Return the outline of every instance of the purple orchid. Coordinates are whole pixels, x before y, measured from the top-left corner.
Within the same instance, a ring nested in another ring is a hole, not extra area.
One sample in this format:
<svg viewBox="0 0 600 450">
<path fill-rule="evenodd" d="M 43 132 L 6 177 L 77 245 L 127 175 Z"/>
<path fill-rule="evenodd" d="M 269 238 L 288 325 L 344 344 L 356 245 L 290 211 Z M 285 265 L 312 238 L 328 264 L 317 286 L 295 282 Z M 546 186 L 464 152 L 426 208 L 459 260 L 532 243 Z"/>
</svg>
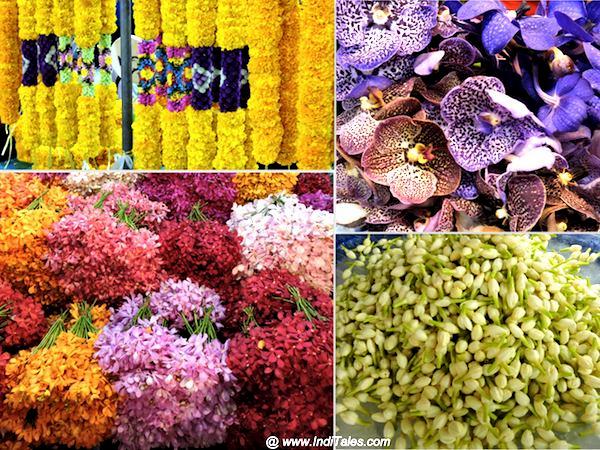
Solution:
<svg viewBox="0 0 600 450">
<path fill-rule="evenodd" d="M 361 158 L 365 176 L 375 182 L 389 187 L 393 196 L 405 204 L 419 204 L 427 201 L 430 197 L 451 194 L 460 184 L 460 169 L 453 160 L 448 152 L 446 139 L 442 130 L 434 122 L 415 120 L 406 116 L 397 116 L 383 121 L 378 125 L 371 144 Z"/>
<path fill-rule="evenodd" d="M 478 76 L 470 78 L 450 91 L 441 104 L 441 114 L 447 124 L 445 131 L 448 138 L 448 147 L 456 162 L 467 171 L 475 171 L 497 163 L 513 152 L 516 145 L 532 136 L 544 135 L 543 127 L 522 103 L 505 95 L 505 88 L 501 81 L 493 77 Z"/>
</svg>

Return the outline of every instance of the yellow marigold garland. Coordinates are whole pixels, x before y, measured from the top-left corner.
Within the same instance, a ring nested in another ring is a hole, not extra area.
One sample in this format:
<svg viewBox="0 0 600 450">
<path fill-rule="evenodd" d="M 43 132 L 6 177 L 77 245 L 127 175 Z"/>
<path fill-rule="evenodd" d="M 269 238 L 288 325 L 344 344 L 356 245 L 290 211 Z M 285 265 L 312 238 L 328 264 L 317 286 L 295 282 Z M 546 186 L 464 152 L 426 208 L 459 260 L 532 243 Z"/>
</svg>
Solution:
<svg viewBox="0 0 600 450">
<path fill-rule="evenodd" d="M 18 13 L 19 35 L 20 40 L 32 40 L 37 39 L 38 35 L 36 29 L 35 1 L 29 0 L 18 0 Z"/>
<path fill-rule="evenodd" d="M 189 138 L 185 111 L 179 112 L 173 112 L 166 109 L 161 110 L 161 119 L 163 143 L 163 164 L 166 169 L 173 170 L 179 170 L 186 169 L 187 165 L 187 155 L 186 150 L 187 142 Z"/>
<path fill-rule="evenodd" d="M 111 35 L 117 31 L 116 13 L 116 9 L 114 0 L 101 0 L 101 28 L 100 30 L 102 34 L 106 34 Z"/>
<path fill-rule="evenodd" d="M 160 169 L 162 164 L 161 145 L 161 130 L 159 125 L 161 118 L 161 106 L 157 103 L 150 106 L 137 103 L 134 106 L 134 111 L 135 119 L 133 123 L 134 142 L 133 143 L 133 153 L 135 161 L 135 168 L 141 170 L 155 170 Z"/>
<path fill-rule="evenodd" d="M 21 105 L 22 114 L 18 121 L 17 130 L 17 150 L 20 160 L 27 162 L 31 161 L 31 154 L 32 150 L 38 147 L 40 141 L 39 128 L 39 117 L 36 108 L 36 94 L 37 86 L 21 86 L 18 91 Z"/>
<path fill-rule="evenodd" d="M 53 27 L 53 0 L 32 0 L 35 4 L 36 33 L 44 35 L 48 35 L 54 32 Z"/>
<path fill-rule="evenodd" d="M 161 0 L 136 0 L 134 5 L 133 14 L 136 30 L 136 34 L 144 40 L 149 40 L 157 37 L 161 28 Z"/>
<path fill-rule="evenodd" d="M 233 181 L 236 186 L 237 194 L 236 203 L 243 204 L 258 199 L 264 198 L 272 194 L 276 194 L 282 192 L 292 192 L 297 182 L 298 175 L 293 173 L 278 173 L 261 172 L 257 173 L 239 173 L 234 176 Z"/>
<path fill-rule="evenodd" d="M 215 157 L 217 149 L 216 144 L 216 135 L 213 129 L 213 109 L 203 110 L 198 110 L 188 107 L 186 111 L 189 134 L 189 139 L 187 147 L 188 170 L 212 170 L 212 162 Z M 193 47 L 212 47 L 215 43 L 217 7 L 217 0 L 187 0 L 186 10 L 187 16 L 187 28 L 188 44 Z"/>
<path fill-rule="evenodd" d="M 249 47 L 250 57 L 248 68 L 251 94 L 248 104 L 254 158 L 260 163 L 264 165 L 272 164 L 276 159 L 279 152 L 283 136 L 283 129 L 279 112 L 280 107 L 279 96 L 281 80 L 280 75 L 281 70 L 280 63 L 279 47 L 282 36 L 282 19 L 279 13 L 279 0 L 248 0 L 248 17 L 247 38 Z"/>
<path fill-rule="evenodd" d="M 186 24 L 186 0 L 162 0 L 160 6 L 163 36 L 163 42 L 165 46 L 174 47 L 183 47 L 187 45 L 186 34 L 187 29 Z"/>
<path fill-rule="evenodd" d="M 213 129 L 213 109 L 203 110 L 198 110 L 188 107 L 186 111 L 187 119 L 187 124 L 189 131 L 189 140 L 187 146 L 187 159 L 188 163 L 187 168 L 191 170 L 208 170 L 212 169 L 212 162 L 216 154 L 216 136 Z"/>
<path fill-rule="evenodd" d="M 298 112 L 297 162 L 299 170 L 308 170 L 329 169 L 333 161 L 333 155 L 334 59 L 329 56 L 334 54 L 334 0 L 311 0 L 302 2 L 300 9 L 300 17 L 301 25 L 299 39 L 300 47 L 298 55 L 299 63 Z M 324 55 L 327 57 L 315 58 L 315 55 Z"/>
<path fill-rule="evenodd" d="M 113 155 L 121 151 L 120 129 L 115 119 L 120 108 L 120 101 L 117 96 L 116 86 L 113 82 L 109 84 L 98 84 L 95 89 L 100 106 L 100 144 L 102 149 L 106 154 L 109 165 Z"/>
<path fill-rule="evenodd" d="M 296 160 L 297 116 L 298 88 L 298 59 L 300 26 L 299 17 L 299 5 L 298 0 L 280 0 L 283 19 L 283 36 L 280 43 L 281 79 L 281 96 L 280 101 L 281 105 L 280 112 L 284 133 L 280 151 L 277 157 L 277 163 L 286 166 L 293 164 Z"/>
<path fill-rule="evenodd" d="M 221 112 L 217 114 L 217 152 L 212 166 L 218 170 L 235 170 L 244 169 L 248 160 L 245 147 L 246 139 L 246 111 L 239 109 L 233 112 Z M 240 7 L 238 0 L 218 0 L 216 23 L 217 27 L 216 38 L 217 46 L 225 50 L 231 50 L 243 48 L 246 44 L 246 11 Z"/>
<path fill-rule="evenodd" d="M 96 0 L 74 0 L 74 22 L 75 38 L 78 46 L 84 49 L 94 47 L 99 39 L 102 27 L 102 6 L 100 2 Z"/>
<path fill-rule="evenodd" d="M 54 147 L 56 144 L 56 137 L 57 135 L 55 119 L 56 115 L 56 110 L 54 104 L 54 88 L 43 84 L 39 84 L 36 91 L 36 109 L 39 115 L 40 139 L 40 145 L 43 146 Z"/>
<path fill-rule="evenodd" d="M 252 133 L 247 133 L 245 144 L 245 152 L 247 159 L 245 170 L 254 170 L 258 169 L 258 164 L 253 154 L 253 148 Z M 246 127 L 249 128 L 251 127 L 250 118 L 250 114 L 246 108 Z"/>
<path fill-rule="evenodd" d="M 17 0 L 0 0 L 0 48 L 0 122 L 11 125 L 16 123 L 19 117 L 19 97 L 18 90 L 21 79 L 21 61 L 20 44 L 18 32 L 18 13 Z"/>
<path fill-rule="evenodd" d="M 58 36 L 66 36 L 71 37 L 74 35 L 75 31 L 73 16 L 74 6 L 74 0 L 53 0 L 53 13 L 52 22 L 54 29 L 54 33 Z"/>
<path fill-rule="evenodd" d="M 56 125 L 57 133 L 56 146 L 59 153 L 63 151 L 69 151 L 76 144 L 78 132 L 77 117 L 77 107 L 78 99 L 81 93 L 81 86 L 77 83 L 72 81 L 68 83 L 57 83 L 55 87 L 55 93 L 54 102 L 56 110 Z"/>
<path fill-rule="evenodd" d="M 79 131 L 77 143 L 72 149 L 73 156 L 75 157 L 77 164 L 80 167 L 83 162 L 91 158 L 96 158 L 99 154 L 101 146 L 100 143 L 100 137 L 101 117 L 99 99 L 95 96 L 86 96 L 82 95 L 77 100 L 77 112 L 79 127 Z"/>
</svg>

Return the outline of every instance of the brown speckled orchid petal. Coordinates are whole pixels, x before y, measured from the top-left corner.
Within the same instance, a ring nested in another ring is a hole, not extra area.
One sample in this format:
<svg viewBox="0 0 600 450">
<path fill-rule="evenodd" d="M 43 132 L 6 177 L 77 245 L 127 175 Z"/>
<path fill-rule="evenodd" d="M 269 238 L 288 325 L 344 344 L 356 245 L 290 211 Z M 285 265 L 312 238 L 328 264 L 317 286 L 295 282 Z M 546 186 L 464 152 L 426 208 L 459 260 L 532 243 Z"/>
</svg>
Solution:
<svg viewBox="0 0 600 450">
<path fill-rule="evenodd" d="M 396 222 L 392 224 L 388 226 L 387 226 L 385 231 L 388 233 L 407 233 L 415 231 L 413 228 L 406 224 L 401 222 Z"/>
<path fill-rule="evenodd" d="M 563 187 L 560 197 L 564 202 L 567 205 L 571 208 L 577 211 L 586 217 L 595 220 L 600 220 L 596 209 L 589 203 L 581 197 L 575 193 Z"/>
<path fill-rule="evenodd" d="M 484 209 L 482 205 L 476 202 L 460 198 L 452 198 L 448 200 L 450 201 L 455 211 L 463 213 L 467 215 L 472 218 L 477 218 L 482 216 L 484 212 Z"/>
<path fill-rule="evenodd" d="M 455 71 L 444 76 L 438 83 L 428 87 L 422 79 L 416 79 L 414 83 L 414 91 L 418 92 L 423 98 L 431 103 L 438 105 L 440 104 L 442 100 L 451 89 L 461 84 L 461 80 Z"/>
<path fill-rule="evenodd" d="M 349 155 L 357 155 L 363 153 L 372 143 L 375 130 L 379 123 L 368 113 L 362 112 L 343 125 L 339 131 L 339 140 L 341 148 Z"/>
<path fill-rule="evenodd" d="M 427 163 L 426 167 L 433 172 L 437 179 L 437 187 L 434 195 L 438 196 L 447 195 L 455 191 L 460 184 L 461 176 L 461 170 L 448 151 L 445 135 L 439 126 L 432 122 L 424 121 L 418 121 L 421 127 L 421 132 L 416 138 L 417 142 L 425 143 L 433 146 L 433 159 Z"/>
<path fill-rule="evenodd" d="M 417 99 L 410 97 L 398 97 L 387 104 L 378 110 L 374 112 L 373 117 L 377 120 L 383 120 L 397 116 L 413 116 L 421 110 L 421 104 Z"/>
<path fill-rule="evenodd" d="M 346 110 L 340 113 L 336 118 L 336 127 L 338 131 L 339 136 L 339 130 L 352 119 L 363 111 L 359 108 L 351 108 L 353 109 Z"/>
<path fill-rule="evenodd" d="M 391 171 L 395 170 L 406 163 L 405 152 L 410 146 L 415 144 L 414 138 L 420 133 L 421 127 L 410 118 L 405 116 L 399 116 L 381 121 L 375 131 L 373 140 L 370 146 L 362 155 L 362 165 L 364 169 L 365 176 L 378 183 L 385 185 L 389 185 L 387 174 Z"/>
<path fill-rule="evenodd" d="M 436 192 L 437 180 L 436 176 L 431 172 L 424 170 L 413 164 L 407 163 L 388 173 L 387 177 L 392 195 L 403 203 L 410 204 L 419 204 L 428 200 Z"/>
<path fill-rule="evenodd" d="M 530 174 L 522 174 L 511 177 L 507 184 L 507 189 L 508 193 L 507 198 L 508 210 L 510 217 L 509 225 L 512 232 L 522 232 L 531 230 L 537 223 L 541 216 L 545 206 L 546 200 L 546 193 L 543 182 L 538 176 Z"/>
<path fill-rule="evenodd" d="M 412 78 L 402 83 L 397 83 L 382 91 L 382 97 L 384 102 L 388 103 L 399 97 L 410 97 L 417 79 L 416 78 Z"/>
<path fill-rule="evenodd" d="M 404 217 L 405 213 L 404 211 L 396 210 L 380 207 L 372 207 L 367 209 L 367 216 L 364 222 L 371 224 L 378 224 L 385 225 L 390 224 Z"/>
</svg>

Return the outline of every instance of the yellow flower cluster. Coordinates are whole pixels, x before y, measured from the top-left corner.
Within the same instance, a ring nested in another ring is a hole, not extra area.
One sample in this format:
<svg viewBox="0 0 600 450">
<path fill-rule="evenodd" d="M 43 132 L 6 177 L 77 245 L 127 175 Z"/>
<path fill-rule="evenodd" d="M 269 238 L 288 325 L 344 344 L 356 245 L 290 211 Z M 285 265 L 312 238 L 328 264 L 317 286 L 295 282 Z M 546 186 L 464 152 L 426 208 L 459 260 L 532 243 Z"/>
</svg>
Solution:
<svg viewBox="0 0 600 450">
<path fill-rule="evenodd" d="M 2 416 L 2 427 L 29 444 L 46 446 L 61 445 L 89 448 L 95 447 L 111 435 L 117 411 L 117 395 L 112 388 L 110 382 L 103 373 L 95 357 L 94 338 L 85 339 L 68 332 L 62 332 L 51 347 L 33 351 L 23 351 L 10 361 L 6 368 L 6 373 L 8 392 L 5 399 L 6 410 Z M 28 420 L 31 409 L 36 411 L 35 422 Z"/>
<path fill-rule="evenodd" d="M 21 62 L 20 45 L 18 33 L 18 9 L 16 0 L 0 0 L 0 48 L 0 122 L 11 125 L 16 123 L 19 117 L 19 103 L 18 88 L 20 84 L 21 76 Z"/>
<path fill-rule="evenodd" d="M 116 12 L 115 4 L 114 0 L 101 0 L 101 26 L 100 33 L 105 34 L 111 35 L 117 31 Z"/>
<path fill-rule="evenodd" d="M 22 114 L 18 121 L 17 130 L 17 150 L 20 160 L 25 161 L 31 161 L 31 151 L 39 146 L 39 117 L 36 108 L 36 86 L 19 86 L 19 95 Z"/>
<path fill-rule="evenodd" d="M 156 170 L 161 168 L 162 161 L 161 148 L 161 131 L 159 125 L 160 122 L 161 108 L 159 104 L 148 106 L 139 103 L 134 105 L 135 119 L 132 126 L 135 137 L 133 143 L 133 152 L 136 169 L 145 170 Z"/>
<path fill-rule="evenodd" d="M 194 47 L 213 46 L 215 42 L 216 23 L 215 22 L 217 15 L 217 0 L 187 0 L 186 10 L 187 16 L 187 28 L 188 44 Z"/>
<path fill-rule="evenodd" d="M 264 172 L 260 173 L 239 173 L 234 176 L 233 181 L 236 186 L 237 192 L 236 202 L 239 204 L 244 204 L 254 200 L 264 198 L 270 195 L 282 192 L 292 192 L 297 182 L 298 175 L 293 173 L 273 173 Z"/>
<path fill-rule="evenodd" d="M 121 150 L 120 128 L 117 121 L 119 116 L 120 108 L 120 101 L 117 96 L 116 84 L 100 84 L 96 86 L 95 93 L 100 105 L 100 144 L 102 149 L 106 154 L 109 163 L 113 155 Z"/>
<path fill-rule="evenodd" d="M 59 82 L 55 86 L 54 104 L 56 109 L 56 129 L 57 133 L 56 144 L 58 151 L 70 151 L 71 147 L 76 144 L 78 131 L 77 104 L 78 99 L 81 93 L 81 85 L 75 82 L 72 82 L 64 84 Z"/>
<path fill-rule="evenodd" d="M 136 30 L 136 34 L 144 40 L 150 40 L 156 38 L 160 32 L 161 26 L 161 21 L 160 0 L 136 0 L 133 12 Z"/>
<path fill-rule="evenodd" d="M 96 97 L 80 96 L 77 100 L 78 130 L 79 130 L 78 139 L 76 145 L 72 147 L 72 152 L 79 166 L 85 161 L 91 158 L 96 158 L 100 152 L 100 130 L 101 124 L 99 99 Z"/>
<path fill-rule="evenodd" d="M 244 8 L 240 8 L 240 0 L 218 0 L 216 22 L 217 29 L 216 40 L 218 46 L 225 50 L 230 50 L 243 48 L 246 44 L 246 12 Z"/>
<path fill-rule="evenodd" d="M 73 17 L 74 0 L 54 0 L 53 9 L 53 19 L 54 33 L 59 36 L 73 36 L 75 32 Z"/>
<path fill-rule="evenodd" d="M 299 43 L 298 38 L 300 31 L 298 0 L 281 0 L 283 23 L 283 36 L 280 43 L 281 76 L 281 85 L 280 112 L 284 133 L 280 151 L 277 157 L 277 163 L 286 166 L 293 164 L 296 160 L 297 116 L 298 88 L 298 59 Z"/>
<path fill-rule="evenodd" d="M 163 164 L 166 169 L 173 170 L 177 170 L 186 169 L 187 165 L 187 144 L 189 137 L 188 133 L 187 120 L 185 112 L 173 112 L 165 109 L 161 111 L 161 124 L 162 128 Z"/>
<path fill-rule="evenodd" d="M 55 222 L 70 211 L 67 209 L 68 192 L 59 187 L 53 187 L 43 193 L 38 209 L 20 209 L 0 219 L 0 273 L 0 278 L 8 281 L 21 291 L 39 295 L 43 304 L 50 304 L 56 302 L 61 296 L 56 278 L 49 273 L 45 266 L 44 257 L 48 252 L 45 236 Z"/>
<path fill-rule="evenodd" d="M 55 119 L 56 113 L 56 109 L 54 103 L 54 88 L 39 83 L 36 90 L 36 109 L 39 119 L 39 126 L 40 146 L 47 146 L 51 148 L 55 146 L 57 134 Z"/>
<path fill-rule="evenodd" d="M 187 118 L 187 124 L 189 131 L 189 141 L 187 145 L 187 168 L 191 170 L 210 170 L 212 167 L 212 162 L 216 154 L 216 136 L 213 127 L 213 113 L 212 109 L 206 110 L 196 110 L 192 108 L 187 108 L 186 112 Z"/>
<path fill-rule="evenodd" d="M 245 127 L 246 111 L 239 109 L 237 111 L 231 112 L 219 112 L 217 118 L 217 153 L 213 162 L 213 167 L 218 170 L 234 170 L 245 169 L 248 160 L 245 149 L 246 134 Z"/>
<path fill-rule="evenodd" d="M 187 45 L 186 34 L 186 0 L 162 0 L 160 7 L 162 23 L 163 37 L 163 42 L 165 46 L 179 47 L 183 47 Z"/>
<path fill-rule="evenodd" d="M 302 170 L 316 170 L 329 168 L 333 162 L 333 154 L 334 62 L 332 57 L 315 58 L 315 55 L 334 55 L 334 0 L 310 0 L 301 4 L 300 17 L 301 24 L 299 40 L 300 44 L 299 56 L 298 121 L 297 160 L 298 168 Z"/>
<path fill-rule="evenodd" d="M 248 68 L 250 85 L 252 91 L 248 106 L 253 147 L 253 154 L 258 163 L 265 165 L 274 163 L 280 151 L 283 135 L 283 128 L 281 123 L 279 97 L 281 80 L 280 75 L 281 70 L 279 45 L 282 37 L 282 19 L 280 15 L 272 13 L 279 10 L 279 0 L 248 0 L 248 23 L 252 25 L 247 28 L 247 37 L 250 55 L 250 59 Z"/>
<path fill-rule="evenodd" d="M 100 2 L 96 0 L 74 0 L 74 22 L 75 38 L 79 47 L 84 49 L 89 48 L 93 48 L 100 37 L 102 26 L 102 6 Z"/>
<path fill-rule="evenodd" d="M 53 33 L 53 0 L 32 0 L 35 6 L 36 32 L 41 35 L 48 35 Z"/>
<path fill-rule="evenodd" d="M 36 31 L 36 17 L 35 12 L 36 2 L 32 0 L 18 0 L 18 14 L 19 36 L 20 40 L 33 40 L 37 39 L 38 35 Z"/>
</svg>

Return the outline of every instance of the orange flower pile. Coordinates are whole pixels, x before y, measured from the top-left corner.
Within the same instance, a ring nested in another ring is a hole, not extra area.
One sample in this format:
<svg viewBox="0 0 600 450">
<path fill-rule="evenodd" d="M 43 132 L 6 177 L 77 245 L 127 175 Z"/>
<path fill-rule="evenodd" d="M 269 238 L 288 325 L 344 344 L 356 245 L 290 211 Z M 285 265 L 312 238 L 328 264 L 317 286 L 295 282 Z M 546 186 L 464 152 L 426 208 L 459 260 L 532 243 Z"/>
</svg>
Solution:
<svg viewBox="0 0 600 450">
<path fill-rule="evenodd" d="M 26 207 L 34 200 L 41 195 L 48 188 L 41 182 L 39 178 L 31 174 L 17 173 L 9 172 L 0 177 L 0 218 L 6 217 L 18 210 Z"/>
<path fill-rule="evenodd" d="M 60 296 L 57 279 L 45 267 L 44 257 L 48 250 L 46 243 L 46 232 L 64 215 L 69 213 L 67 206 L 68 192 L 59 187 L 52 187 L 46 190 L 25 208 L 16 210 L 10 215 L 0 218 L 0 277 L 10 282 L 16 289 L 39 297 L 43 304 L 55 303 Z"/>
<path fill-rule="evenodd" d="M 236 202 L 239 204 L 244 204 L 257 199 L 265 198 L 272 194 L 276 194 L 284 192 L 292 193 L 296 184 L 298 179 L 298 175 L 293 173 L 239 173 L 234 176 L 233 181 L 237 190 L 237 195 Z"/>
<path fill-rule="evenodd" d="M 0 436 L 4 431 L 15 435 L 19 441 L 38 446 L 63 445 L 72 447 L 91 448 L 98 445 L 111 436 L 117 409 L 117 397 L 109 381 L 102 372 L 94 356 L 94 343 L 96 335 L 92 334 L 89 338 L 80 337 L 70 332 L 62 332 L 52 346 L 34 351 L 22 351 L 7 364 L 6 371 L 7 392 L 4 404 L 5 410 L 0 418 Z M 96 307 L 91 309 L 94 323 L 102 326 L 107 321 L 107 311 L 105 307 Z"/>
</svg>

